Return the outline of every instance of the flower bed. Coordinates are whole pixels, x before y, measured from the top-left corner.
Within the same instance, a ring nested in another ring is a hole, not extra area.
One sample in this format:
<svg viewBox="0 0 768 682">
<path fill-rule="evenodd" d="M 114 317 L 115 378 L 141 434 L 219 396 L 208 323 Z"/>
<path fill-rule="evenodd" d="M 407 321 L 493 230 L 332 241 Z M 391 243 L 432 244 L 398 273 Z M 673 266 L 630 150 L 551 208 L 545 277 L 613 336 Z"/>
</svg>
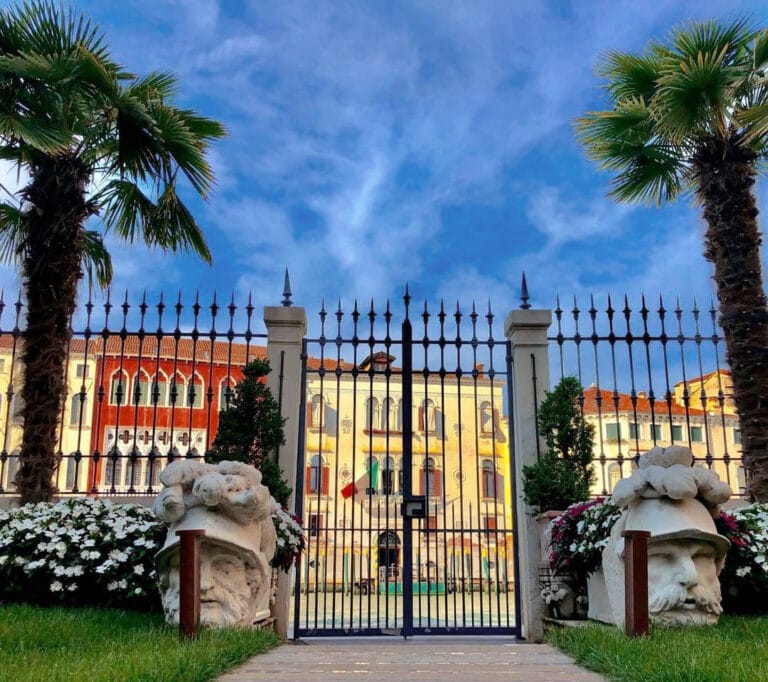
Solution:
<svg viewBox="0 0 768 682">
<path fill-rule="evenodd" d="M 51 504 L 41 503 L 7 511 L 0 509 L 0 600 L 44 604 L 113 606 L 143 610 L 159 608 L 160 603 L 156 585 L 154 557 L 165 536 L 165 528 L 148 509 L 134 505 L 119 505 L 96 499 L 73 499 Z"/>
<path fill-rule="evenodd" d="M 611 528 L 621 514 L 620 508 L 603 498 L 591 501 L 577 503 L 569 507 L 553 521 L 549 559 L 550 567 L 558 571 L 570 573 L 577 582 L 586 583 L 587 576 L 601 566 L 603 548 L 607 546 Z"/>
<path fill-rule="evenodd" d="M 731 545 L 720 579 L 723 595 L 723 606 L 726 613 L 741 614 L 768 614 L 768 601 L 765 597 L 768 593 L 768 504 L 755 503 L 730 512 L 721 512 L 716 521 L 718 532 L 730 539 Z"/>
</svg>

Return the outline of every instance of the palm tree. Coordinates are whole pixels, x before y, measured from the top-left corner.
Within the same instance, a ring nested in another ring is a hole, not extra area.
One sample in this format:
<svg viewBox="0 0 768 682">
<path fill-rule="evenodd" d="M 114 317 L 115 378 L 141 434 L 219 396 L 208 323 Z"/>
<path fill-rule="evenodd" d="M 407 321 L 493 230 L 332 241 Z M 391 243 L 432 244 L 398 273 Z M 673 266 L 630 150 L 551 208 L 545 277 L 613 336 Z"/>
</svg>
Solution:
<svg viewBox="0 0 768 682">
<path fill-rule="evenodd" d="M 0 10 L 0 158 L 16 164 L 30 175 L 29 183 L 18 193 L 19 203 L 0 203 L 0 255 L 7 261 L 20 263 L 27 302 L 27 326 L 24 334 L 23 441 L 16 483 L 23 503 L 50 499 L 55 492 L 54 482 L 57 421 L 65 394 L 65 361 L 78 284 L 85 270 L 104 286 L 112 276 L 111 261 L 98 232 L 86 228 L 88 219 L 98 215 L 105 230 L 128 242 L 139 240 L 166 250 L 195 252 L 208 262 L 212 259 L 201 229 L 177 193 L 177 181 L 183 175 L 195 191 L 206 198 L 214 179 L 205 155 L 208 142 L 225 134 L 221 124 L 173 105 L 176 77 L 165 73 L 152 73 L 142 78 L 131 75 L 112 60 L 100 32 L 83 16 L 40 1 Z"/>
<path fill-rule="evenodd" d="M 610 195 L 620 202 L 663 203 L 689 192 L 701 207 L 707 225 L 703 255 L 712 263 L 728 360 L 732 370 L 735 403 L 740 416 L 743 456 L 751 498 L 768 501 L 768 313 L 760 266 L 760 236 L 754 192 L 756 164 L 768 152 L 768 30 L 752 30 L 744 19 L 725 24 L 712 21 L 689 24 L 673 31 L 667 44 L 652 42 L 642 55 L 610 52 L 601 63 L 601 75 L 606 78 L 610 109 L 587 114 L 576 121 L 576 132 L 591 158 L 615 174 Z"/>
</svg>

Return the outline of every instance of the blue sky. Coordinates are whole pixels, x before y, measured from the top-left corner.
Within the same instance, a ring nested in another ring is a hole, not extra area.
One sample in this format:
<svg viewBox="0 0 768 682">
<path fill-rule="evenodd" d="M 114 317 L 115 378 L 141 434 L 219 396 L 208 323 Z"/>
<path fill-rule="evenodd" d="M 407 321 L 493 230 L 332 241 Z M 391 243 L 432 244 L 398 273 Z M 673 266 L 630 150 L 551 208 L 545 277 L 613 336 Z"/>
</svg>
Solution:
<svg viewBox="0 0 768 682">
<path fill-rule="evenodd" d="M 600 54 L 609 49 L 639 50 L 684 20 L 750 14 L 757 24 L 768 24 L 768 5 L 759 1 L 663 2 L 383 1 L 81 0 L 76 4 L 103 28 L 117 60 L 136 73 L 168 69 L 180 75 L 182 103 L 225 123 L 230 135 L 211 150 L 219 185 L 208 203 L 191 201 L 215 255 L 213 267 L 185 258 L 115 245 L 115 290 L 200 293 L 205 300 L 215 288 L 227 301 L 233 289 L 239 301 L 250 289 L 256 307 L 279 303 L 285 266 L 290 270 L 296 304 L 315 312 L 322 301 L 398 298 L 406 281 L 417 298 L 491 302 L 499 316 L 518 305 L 520 274 L 525 269 L 535 307 L 553 307 L 555 296 L 623 294 L 679 294 L 684 301 L 711 297 L 710 265 L 701 256 L 703 225 L 697 209 L 684 200 L 662 209 L 613 205 L 605 196 L 609 178 L 584 157 L 573 138 L 572 119 L 604 102 L 594 68 Z M 4 268 L 0 280 L 7 289 L 14 289 L 14 273 Z M 757 187 L 764 215 L 766 186 Z"/>
</svg>

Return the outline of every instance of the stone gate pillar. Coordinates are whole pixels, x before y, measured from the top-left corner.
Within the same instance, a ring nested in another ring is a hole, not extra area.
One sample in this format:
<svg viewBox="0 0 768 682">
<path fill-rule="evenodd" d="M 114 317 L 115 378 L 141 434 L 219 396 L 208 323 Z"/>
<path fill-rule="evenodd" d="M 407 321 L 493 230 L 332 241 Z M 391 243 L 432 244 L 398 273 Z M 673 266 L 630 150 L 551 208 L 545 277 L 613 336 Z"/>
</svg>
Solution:
<svg viewBox="0 0 768 682">
<path fill-rule="evenodd" d="M 280 402 L 282 416 L 287 419 L 284 428 L 285 444 L 278 449 L 278 460 L 284 476 L 293 491 L 288 506 L 294 512 L 296 508 L 295 498 L 299 434 L 299 413 L 303 398 L 301 394 L 302 342 L 308 325 L 305 308 L 286 306 L 268 306 L 264 308 L 264 320 L 268 335 L 267 356 L 272 370 L 267 378 L 267 384 L 276 400 Z M 291 576 L 280 571 L 274 613 L 277 633 L 283 638 L 287 638 L 288 617 L 291 604 Z"/>
<path fill-rule="evenodd" d="M 518 543 L 520 573 L 518 580 L 520 592 L 522 634 L 527 640 L 540 641 L 543 637 L 543 625 L 544 607 L 540 594 L 538 573 L 541 557 L 540 539 L 538 525 L 532 515 L 532 509 L 524 503 L 522 470 L 524 465 L 536 463 L 537 457 L 537 441 L 536 410 L 549 386 L 549 366 L 547 332 L 551 322 L 551 310 L 520 309 L 511 311 L 505 322 L 505 335 L 512 343 L 512 387 L 513 403 L 511 407 L 514 430 L 514 463 L 515 469 L 517 526 L 515 530 Z"/>
</svg>

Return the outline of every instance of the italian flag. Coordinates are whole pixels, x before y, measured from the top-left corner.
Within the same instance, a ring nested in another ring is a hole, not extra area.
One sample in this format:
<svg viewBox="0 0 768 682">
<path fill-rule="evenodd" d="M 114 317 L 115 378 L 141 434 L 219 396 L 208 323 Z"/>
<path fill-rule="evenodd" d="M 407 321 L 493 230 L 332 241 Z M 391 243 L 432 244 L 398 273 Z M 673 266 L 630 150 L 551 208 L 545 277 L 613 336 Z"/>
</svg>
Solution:
<svg viewBox="0 0 768 682">
<path fill-rule="evenodd" d="M 340 491 L 343 498 L 347 499 L 367 494 L 368 490 L 377 488 L 378 470 L 378 461 L 374 459 L 370 459 L 365 471 L 357 480 L 346 485 Z"/>
</svg>

